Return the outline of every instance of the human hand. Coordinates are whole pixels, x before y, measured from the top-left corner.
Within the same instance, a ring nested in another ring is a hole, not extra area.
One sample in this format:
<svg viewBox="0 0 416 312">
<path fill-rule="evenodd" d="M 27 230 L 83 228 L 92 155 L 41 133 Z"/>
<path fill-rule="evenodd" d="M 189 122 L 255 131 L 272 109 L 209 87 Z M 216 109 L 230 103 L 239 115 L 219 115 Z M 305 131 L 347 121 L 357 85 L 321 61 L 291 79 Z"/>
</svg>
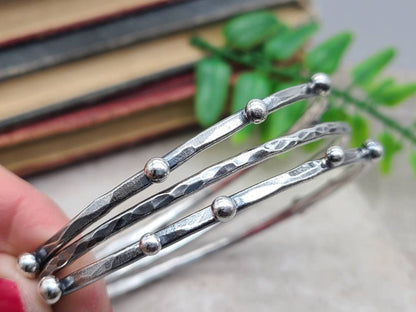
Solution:
<svg viewBox="0 0 416 312">
<path fill-rule="evenodd" d="M 22 253 L 33 250 L 45 241 L 65 224 L 68 220 L 60 209 L 49 199 L 29 184 L 0 166 L 0 311 L 15 312 L 44 312 L 48 311 L 71 312 L 103 312 L 112 310 L 102 281 L 93 284 L 62 299 L 52 307 L 46 304 L 39 294 L 38 289 L 38 280 L 31 280 L 24 276 L 17 265 L 17 257 Z M 80 260 L 78 264 L 82 266 L 91 260 L 91 256 Z"/>
</svg>

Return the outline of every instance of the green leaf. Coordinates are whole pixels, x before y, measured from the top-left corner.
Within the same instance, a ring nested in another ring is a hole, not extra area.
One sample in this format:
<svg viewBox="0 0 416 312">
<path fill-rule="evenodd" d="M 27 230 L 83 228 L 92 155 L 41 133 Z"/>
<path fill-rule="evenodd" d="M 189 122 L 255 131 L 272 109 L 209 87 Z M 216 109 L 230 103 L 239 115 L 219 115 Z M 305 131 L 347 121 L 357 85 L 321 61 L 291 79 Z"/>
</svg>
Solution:
<svg viewBox="0 0 416 312">
<path fill-rule="evenodd" d="M 366 119 L 360 115 L 356 114 L 352 116 L 348 115 L 343 108 L 333 105 L 331 105 L 329 109 L 323 114 L 321 120 L 325 122 L 344 121 L 349 123 L 351 127 L 351 132 L 350 145 L 356 147 L 361 146 L 364 141 L 369 137 L 370 128 L 368 123 Z M 306 150 L 310 150 L 308 146 Z"/>
<path fill-rule="evenodd" d="M 294 77 L 299 76 L 299 75 L 302 71 L 302 67 L 303 67 L 301 63 L 295 63 L 285 66 L 283 66 L 275 67 L 282 72 L 286 73 L 290 78 L 290 76 Z"/>
<path fill-rule="evenodd" d="M 369 136 L 369 125 L 366 119 L 360 115 L 356 114 L 350 117 L 349 116 L 348 121 L 351 126 L 352 131 L 351 134 L 350 145 L 354 147 L 358 147 L 362 145 L 362 144 Z"/>
<path fill-rule="evenodd" d="M 336 106 L 332 103 L 331 104 L 327 110 L 322 114 L 321 120 L 322 122 L 341 121 L 347 121 L 350 117 L 345 111 L 343 108 Z M 310 152 L 315 150 L 324 142 L 321 140 L 309 143 L 308 144 L 303 146 L 304 151 Z M 331 101 L 331 98 L 328 99 Z"/>
<path fill-rule="evenodd" d="M 309 38 L 311 36 L 318 30 L 319 26 L 316 22 L 312 22 L 294 29 L 289 28 L 281 32 L 266 42 L 264 48 L 264 52 L 267 57 L 276 60 L 286 60 L 296 53 Z"/>
<path fill-rule="evenodd" d="M 331 37 L 311 50 L 306 53 L 305 60 L 307 66 L 311 72 L 323 72 L 327 74 L 331 74 L 336 71 L 340 63 L 342 57 L 353 38 L 352 34 L 349 32 L 344 32 Z"/>
<path fill-rule="evenodd" d="M 406 99 L 416 94 L 416 83 L 411 83 L 400 85 L 394 84 L 387 85 L 384 89 L 379 89 L 378 91 L 371 94 L 372 99 L 373 99 L 380 104 L 383 104 L 390 107 L 395 106 L 399 104 Z"/>
<path fill-rule="evenodd" d="M 284 27 L 281 23 L 279 23 L 273 13 L 266 11 L 258 11 L 245 14 L 232 19 L 225 25 L 223 32 L 227 45 L 233 48 L 244 50 L 248 50 L 258 45 Z"/>
<path fill-rule="evenodd" d="M 322 123 L 323 122 L 345 121 L 347 121 L 350 117 L 345 111 L 342 107 L 335 106 L 332 102 L 328 110 L 324 112 L 321 118 Z M 324 142 L 320 140 L 318 141 L 312 142 L 308 144 L 303 146 L 304 150 L 308 152 L 310 152 L 317 149 L 317 148 Z"/>
<path fill-rule="evenodd" d="M 396 153 L 400 151 L 402 147 L 401 143 L 395 140 L 394 136 L 390 134 L 391 133 L 385 131 L 381 134 L 380 134 L 378 138 L 379 142 L 383 145 L 384 150 L 384 154 L 382 159 L 380 160 L 379 164 L 380 170 L 383 174 L 387 174 L 391 171 L 393 159 Z"/>
<path fill-rule="evenodd" d="M 283 134 L 290 129 L 293 124 L 301 117 L 305 110 L 307 104 L 306 101 L 300 101 L 280 109 L 267 117 L 266 121 L 261 124 L 261 137 L 262 141 L 267 141 L 275 138 Z M 287 83 L 279 86 L 278 90 L 282 90 L 292 86 L 297 83 Z"/>
<path fill-rule="evenodd" d="M 269 95 L 272 91 L 272 82 L 264 74 L 257 72 L 245 72 L 240 75 L 237 79 L 234 88 L 231 110 L 234 112 L 244 108 L 247 103 L 252 99 L 261 99 Z M 254 130 L 253 125 L 249 125 L 232 136 L 232 141 L 235 143 L 240 143 L 248 138 Z"/>
<path fill-rule="evenodd" d="M 376 101 L 378 101 L 378 95 L 382 92 L 387 88 L 389 88 L 395 84 L 395 80 L 391 77 L 387 77 L 378 82 L 372 83 L 367 86 L 364 87 L 365 90 L 370 98 Z"/>
<path fill-rule="evenodd" d="M 358 86 L 366 86 L 370 84 L 375 78 L 380 71 L 394 58 L 395 54 L 395 49 L 391 48 L 387 48 L 380 51 L 361 62 L 354 67 L 352 71 L 352 79 L 354 84 Z"/>
<path fill-rule="evenodd" d="M 216 58 L 207 58 L 198 62 L 196 66 L 196 84 L 195 107 L 197 119 L 202 126 L 206 127 L 216 122 L 220 117 L 225 105 L 228 89 L 228 85 L 231 73 L 231 69 L 229 65 L 221 60 Z"/>
<path fill-rule="evenodd" d="M 340 107 L 334 106 L 336 105 L 331 105 L 328 110 L 324 112 L 321 119 L 323 122 L 340 121 L 347 121 L 349 117 L 345 111 L 345 110 Z"/>
<path fill-rule="evenodd" d="M 317 141 L 316 141 L 308 143 L 307 144 L 302 146 L 303 150 L 307 152 L 311 152 L 317 150 L 323 143 L 323 141 L 319 140 Z"/>
<path fill-rule="evenodd" d="M 267 76 L 259 72 L 245 72 L 240 74 L 235 83 L 231 108 L 233 112 L 235 112 L 245 107 L 245 106 L 249 100 L 257 98 L 261 99 L 267 96 L 271 93 L 272 87 L 272 83 Z"/>
<path fill-rule="evenodd" d="M 409 155 L 409 162 L 413 171 L 413 172 L 416 177 L 416 151 L 412 151 Z"/>
</svg>

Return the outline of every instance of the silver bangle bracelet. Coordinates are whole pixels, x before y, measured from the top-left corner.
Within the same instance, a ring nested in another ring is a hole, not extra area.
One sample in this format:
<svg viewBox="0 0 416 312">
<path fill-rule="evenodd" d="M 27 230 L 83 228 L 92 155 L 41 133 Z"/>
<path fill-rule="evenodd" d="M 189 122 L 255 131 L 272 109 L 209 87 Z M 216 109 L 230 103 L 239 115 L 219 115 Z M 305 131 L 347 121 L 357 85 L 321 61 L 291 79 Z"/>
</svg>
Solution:
<svg viewBox="0 0 416 312">
<path fill-rule="evenodd" d="M 173 170 L 200 152 L 217 143 L 227 138 L 251 123 L 260 123 L 265 120 L 268 114 L 298 101 L 327 94 L 330 88 L 330 80 L 325 74 L 317 74 L 312 77 L 311 82 L 283 90 L 273 94 L 262 100 L 253 100 L 248 103 L 245 108 L 226 118 L 207 129 L 167 154 L 163 157 L 150 159 L 143 170 L 130 177 L 110 191 L 96 199 L 91 203 L 65 226 L 31 254 L 24 254 L 20 260 L 22 269 L 30 278 L 38 275 L 48 260 L 52 257 L 66 244 L 73 239 L 87 227 L 107 214 L 116 206 L 154 183 L 163 182 Z"/>
<path fill-rule="evenodd" d="M 98 226 L 93 230 L 61 250 L 47 263 L 40 277 L 53 274 L 68 265 L 74 261 L 101 242 L 122 230 L 123 230 L 159 210 L 164 209 L 175 202 L 200 190 L 238 171 L 257 164 L 279 154 L 292 150 L 298 146 L 324 138 L 349 134 L 350 130 L 349 126 L 344 123 L 323 123 L 310 128 L 300 130 L 290 135 L 275 139 L 266 143 L 209 167 L 191 176 L 169 188 L 151 197 L 128 209 L 106 222 Z"/>
<path fill-rule="evenodd" d="M 222 236 L 210 243 L 207 243 L 183 254 L 177 255 L 166 260 L 159 260 L 165 258 L 179 250 L 186 245 L 193 242 L 202 235 L 215 228 L 215 226 L 210 227 L 195 234 L 185 238 L 182 241 L 162 250 L 156 255 L 152 257 L 147 257 L 115 272 L 106 277 L 107 292 L 110 298 L 115 298 L 137 289 L 141 288 L 153 282 L 177 271 L 182 268 L 214 253 L 225 249 L 252 237 L 294 216 L 303 212 L 321 199 L 325 198 L 353 179 L 363 171 L 362 166 L 354 166 L 345 169 L 339 176 L 330 180 L 318 189 L 301 198 L 297 198 L 291 203 L 260 222 L 256 223 L 238 231 L 233 231 L 231 235 Z"/>
<path fill-rule="evenodd" d="M 50 292 L 42 292 L 45 299 L 51 303 L 56 302 L 60 296 L 69 294 L 113 272 L 145 257 L 155 255 L 162 249 L 168 247 L 189 236 L 210 227 L 220 222 L 228 222 L 237 214 L 252 205 L 288 189 L 296 185 L 309 180 L 340 167 L 348 167 L 352 165 L 358 165 L 354 173 L 362 171 L 362 165 L 371 160 L 380 156 L 380 145 L 373 141 L 369 141 L 360 148 L 343 151 L 339 146 L 332 146 L 324 157 L 309 161 L 284 173 L 229 196 L 220 196 L 215 199 L 212 204 L 154 233 L 146 234 L 137 242 L 87 266 L 71 273 L 59 280 L 54 276 L 45 276 L 40 283 L 40 289 L 47 289 L 53 283 L 60 293 L 56 296 L 50 296 Z M 298 200 L 289 208 L 291 213 L 300 210 L 327 193 L 329 189 L 331 192 L 336 182 L 332 181 L 330 185 L 326 185 L 323 189 L 304 199 Z M 251 236 L 257 231 L 253 230 L 245 235 Z M 218 248 L 222 248 L 225 242 L 221 242 Z M 345 176 L 340 180 L 345 182 Z"/>
<path fill-rule="evenodd" d="M 149 232 L 153 232 L 167 225 L 181 217 L 189 213 L 192 208 L 196 206 L 202 201 L 213 197 L 213 195 L 237 180 L 243 175 L 249 172 L 252 167 L 250 167 L 223 179 L 219 183 L 215 184 L 211 187 L 206 188 L 196 193 L 191 197 L 174 205 L 162 214 L 152 215 L 145 219 L 140 225 L 139 229 L 125 234 L 120 238 L 113 240 L 109 243 L 99 244 L 94 251 L 97 258 L 102 258 L 128 245 L 133 243 L 144 234 Z M 286 133 L 293 133 L 311 125 L 316 123 L 321 117 L 322 113 L 327 110 L 328 104 L 326 97 L 315 97 L 307 108 L 304 113 Z M 333 136 L 328 136 L 329 139 L 322 143 L 319 149 L 321 152 L 326 150 L 330 146 L 334 144 L 345 144 L 349 138 L 349 132 Z M 123 273 L 124 269 L 112 274 L 107 279 L 112 278 Z M 146 258 L 142 263 L 156 258 L 156 256 L 152 258 Z M 135 269 L 132 264 L 129 268 Z M 180 244 L 175 244 L 179 247 Z M 138 264 L 140 267 L 142 264 Z M 182 244 L 186 241 L 185 239 Z M 171 246 L 169 249 L 172 250 Z"/>
<path fill-rule="evenodd" d="M 315 202 L 352 178 L 371 160 L 382 156 L 382 147 L 374 141 L 367 141 L 361 148 L 345 150 L 338 146 L 329 147 L 325 155 L 306 162 L 288 171 L 231 195 L 217 197 L 210 206 L 190 214 L 191 209 L 199 204 L 202 199 L 212 195 L 214 191 L 206 188 L 216 183 L 228 183 L 252 167 L 268 159 L 314 141 L 327 139 L 332 145 L 336 139 L 348 136 L 351 128 L 341 121 L 313 125 L 326 107 L 326 103 L 312 106 L 289 131 L 290 134 L 277 138 L 206 168 L 197 173 L 129 208 L 78 238 L 86 228 L 103 217 L 122 202 L 153 184 L 165 181 L 170 172 L 200 152 L 221 141 L 251 123 L 262 123 L 270 113 L 300 100 L 311 98 L 322 99 L 328 94 L 330 86 L 329 78 L 323 74 L 317 74 L 312 77 L 311 82 L 280 91 L 261 100 L 251 100 L 244 109 L 226 118 L 197 135 L 161 158 L 153 158 L 146 163 L 144 169 L 126 180 L 109 192 L 96 199 L 62 229 L 32 253 L 26 253 L 19 257 L 18 263 L 24 273 L 30 277 L 40 276 L 40 293 L 49 305 L 57 302 L 61 296 L 74 292 L 112 273 L 107 280 L 110 295 L 115 296 L 146 284 L 204 256 L 248 238 L 305 209 Z M 268 220 L 242 232 L 236 232 L 190 252 L 154 266 L 155 260 L 189 243 L 210 230 L 218 223 L 227 222 L 246 208 L 260 201 L 331 171 L 336 168 L 346 168 L 345 172 L 336 179 L 307 196 L 297 200 Z M 109 238 L 143 220 L 148 223 L 140 224 L 141 234 L 133 233 L 128 237 L 113 241 L 98 252 L 99 260 L 58 279 L 56 275 L 62 269 Z M 135 275 L 130 273 L 137 269 L 141 271 Z M 179 203 L 189 195 L 193 196 Z"/>
</svg>

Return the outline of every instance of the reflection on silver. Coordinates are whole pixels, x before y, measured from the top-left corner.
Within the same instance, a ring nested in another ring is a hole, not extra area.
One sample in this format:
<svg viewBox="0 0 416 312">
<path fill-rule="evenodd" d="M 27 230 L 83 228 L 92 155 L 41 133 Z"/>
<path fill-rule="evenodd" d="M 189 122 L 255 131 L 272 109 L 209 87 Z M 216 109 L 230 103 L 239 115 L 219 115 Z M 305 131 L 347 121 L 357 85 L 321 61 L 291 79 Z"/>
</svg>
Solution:
<svg viewBox="0 0 416 312">
<path fill-rule="evenodd" d="M 119 232 L 140 221 L 149 215 L 159 210 L 164 209 L 175 202 L 216 182 L 238 171 L 259 163 L 269 158 L 290 150 L 298 146 L 324 138 L 344 135 L 349 133 L 349 126 L 344 123 L 323 123 L 310 128 L 303 129 L 291 134 L 265 143 L 257 147 L 247 151 L 209 167 L 189 177 L 169 188 L 152 196 L 97 227 L 74 242 L 61 250 L 47 263 L 42 273 L 42 276 L 50 275 L 70 264 L 98 244 Z"/>
<path fill-rule="evenodd" d="M 237 213 L 262 200 L 286 190 L 291 187 L 333 170 L 356 165 L 360 168 L 354 172 L 360 172 L 363 165 L 373 159 L 374 153 L 365 146 L 361 148 L 344 151 L 345 158 L 342 163 L 337 166 L 333 166 L 326 156 L 318 159 L 309 161 L 284 173 L 264 181 L 232 195 L 231 199 L 236 205 Z M 136 243 L 129 246 L 68 275 L 59 281 L 60 287 L 64 295 L 86 286 L 112 272 L 146 256 Z M 212 207 L 208 206 L 154 233 L 159 240 L 163 249 L 193 234 L 210 227 L 220 222 L 213 213 Z M 303 199 L 298 200 L 288 208 L 289 213 L 293 214 L 303 209 L 321 197 L 321 194 L 327 194 L 328 190 L 332 191 L 335 185 L 348 180 L 344 175 L 337 180 Z M 244 234 L 244 237 L 253 235 L 261 230 L 255 229 Z M 231 243 L 220 240 L 220 247 Z M 195 253 L 191 253 L 190 259 L 198 258 Z M 206 249 L 202 249 L 203 255 L 207 253 Z M 216 249 L 211 244 L 209 250 Z M 184 257 L 181 261 L 191 261 Z M 165 267 L 164 271 L 170 271 Z"/>
<path fill-rule="evenodd" d="M 153 158 L 146 164 L 144 169 L 94 201 L 67 225 L 33 253 L 23 255 L 28 261 L 20 261 L 22 270 L 30 270 L 31 276 L 38 275 L 42 277 L 39 288 L 46 301 L 52 304 L 61 297 L 82 288 L 107 275 L 109 294 L 114 296 L 144 285 L 202 257 L 224 248 L 258 233 L 290 216 L 302 211 L 352 178 L 370 160 L 381 156 L 382 148 L 377 142 L 368 141 L 360 148 L 347 151 L 336 145 L 328 149 L 325 155 L 306 162 L 286 172 L 240 191 L 230 196 L 223 194 L 215 199 L 210 206 L 189 214 L 200 202 L 252 167 L 268 159 L 308 143 L 324 139 L 334 140 L 348 135 L 350 131 L 348 124 L 335 122 L 310 125 L 316 122 L 327 104 L 322 100 L 329 90 L 329 78 L 322 74 L 315 74 L 310 82 L 280 91 L 261 100 L 251 100 L 244 109 L 228 117 L 207 129 L 161 158 Z M 269 113 L 295 102 L 316 96 L 319 104 L 311 106 L 287 134 L 213 165 L 138 203 L 111 219 L 97 226 L 89 232 L 75 239 L 85 228 L 105 215 L 115 206 L 152 184 L 163 182 L 174 169 L 201 151 L 228 137 L 250 123 L 259 123 L 265 120 Z M 333 170 L 339 170 L 342 174 L 336 179 L 307 196 L 297 200 L 267 221 L 242 232 L 233 232 L 232 236 L 222 238 L 188 253 L 165 261 L 165 256 L 191 242 L 213 228 L 220 222 L 234 223 L 240 212 L 258 202 Z M 109 238 L 143 220 L 139 231 L 117 240 L 98 251 L 99 260 L 60 279 L 55 278 L 57 272 Z M 221 183 L 213 189 L 206 189 L 217 182 Z M 190 195 L 194 196 L 185 201 L 179 202 Z"/>
<path fill-rule="evenodd" d="M 33 252 L 38 264 L 36 267 L 38 273 L 43 270 L 46 263 L 66 244 L 73 239 L 88 226 L 101 218 L 108 213 L 116 206 L 130 197 L 145 189 L 154 182 L 160 182 L 164 180 L 171 171 L 200 152 L 213 145 L 225 139 L 246 126 L 253 122 L 257 122 L 257 117 L 251 120 L 247 119 L 246 110 L 242 109 L 212 126 L 159 159 L 155 168 L 156 163 L 151 163 L 143 170 L 130 177 L 110 191 L 99 197 L 90 204 L 65 226 L 40 247 Z M 312 76 L 311 82 L 292 87 L 275 93 L 262 100 L 267 108 L 267 114 L 298 101 L 323 95 L 329 90 L 329 78 L 322 74 Z M 162 165 L 167 163 L 167 167 Z M 26 267 L 21 267 L 23 271 Z"/>
</svg>

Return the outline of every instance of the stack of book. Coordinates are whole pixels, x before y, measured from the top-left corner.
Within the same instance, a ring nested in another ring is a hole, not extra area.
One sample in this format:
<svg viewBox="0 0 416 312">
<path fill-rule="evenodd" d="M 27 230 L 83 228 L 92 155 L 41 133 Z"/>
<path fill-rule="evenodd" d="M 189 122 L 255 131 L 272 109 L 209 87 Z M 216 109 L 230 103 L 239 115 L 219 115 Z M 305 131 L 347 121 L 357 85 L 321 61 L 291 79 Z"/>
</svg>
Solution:
<svg viewBox="0 0 416 312">
<path fill-rule="evenodd" d="M 222 45 L 222 24 L 229 18 L 250 11 L 262 9 L 271 9 L 283 20 L 292 25 L 302 22 L 309 17 L 303 2 L 288 0 L 192 0 L 185 1 L 151 0 L 122 0 L 118 1 L 96 0 L 85 1 L 43 0 L 0 1 L 0 164 L 22 176 L 37 173 L 101 154 L 178 130 L 196 125 L 193 107 L 193 97 L 195 90 L 192 65 L 205 55 L 188 43 L 191 35 L 198 35 L 217 45 Z"/>
</svg>

